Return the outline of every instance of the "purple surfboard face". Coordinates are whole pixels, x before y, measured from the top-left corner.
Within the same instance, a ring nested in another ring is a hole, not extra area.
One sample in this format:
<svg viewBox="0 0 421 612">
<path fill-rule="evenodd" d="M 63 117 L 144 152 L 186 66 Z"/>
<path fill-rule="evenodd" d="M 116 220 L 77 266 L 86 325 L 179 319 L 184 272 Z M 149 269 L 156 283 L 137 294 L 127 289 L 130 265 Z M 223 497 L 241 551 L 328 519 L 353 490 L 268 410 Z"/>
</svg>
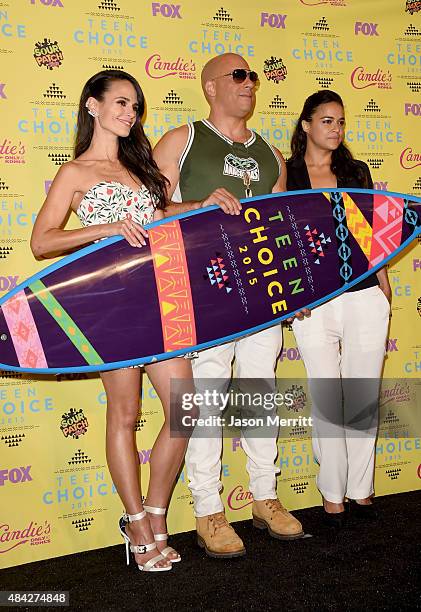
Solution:
<svg viewBox="0 0 421 612">
<path fill-rule="evenodd" d="M 190 214 L 152 225 L 149 230 L 149 245 L 141 249 L 131 248 L 125 240 L 104 241 L 80 251 L 32 278 L 2 300 L 0 315 L 0 368 L 41 372 L 90 371 L 110 369 L 172 357 L 197 348 L 204 348 L 266 327 L 306 306 L 317 306 L 381 267 L 420 231 L 420 202 L 393 194 L 360 190 L 349 192 L 315 190 L 272 195 L 244 201 L 240 216 L 225 215 L 220 209 Z"/>
<path fill-rule="evenodd" d="M 124 241 L 116 243 L 114 249 L 101 249 L 91 256 L 86 256 L 51 274 L 43 282 L 81 330 L 87 330 L 84 334 L 105 363 L 112 361 L 131 360 L 138 356 L 141 344 L 153 347 L 156 352 L 162 352 L 163 345 L 160 333 L 160 316 L 153 271 L 153 265 L 149 248 L 133 249 Z M 51 322 L 43 321 L 43 329 L 49 334 L 53 333 Z M 57 349 L 54 358 L 55 367 L 59 367 L 61 349 Z M 45 346 L 52 346 L 53 342 L 50 336 Z M 74 346 L 74 350 L 80 354 Z"/>
</svg>

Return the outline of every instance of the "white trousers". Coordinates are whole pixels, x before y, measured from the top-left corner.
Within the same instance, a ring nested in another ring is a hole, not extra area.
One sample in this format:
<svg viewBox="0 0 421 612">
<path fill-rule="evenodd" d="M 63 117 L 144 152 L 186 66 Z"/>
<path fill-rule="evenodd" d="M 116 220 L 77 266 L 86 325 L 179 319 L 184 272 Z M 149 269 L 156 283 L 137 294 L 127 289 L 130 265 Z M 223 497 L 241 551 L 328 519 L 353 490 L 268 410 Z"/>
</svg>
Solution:
<svg viewBox="0 0 421 612">
<path fill-rule="evenodd" d="M 226 393 L 231 375 L 232 360 L 236 358 L 236 378 L 270 379 L 274 381 L 276 360 L 282 347 L 282 328 L 280 324 L 233 342 L 202 351 L 192 363 L 196 389 L 200 392 L 200 379 L 212 378 L 212 389 Z M 186 465 L 190 489 L 193 495 L 195 515 L 200 517 L 222 511 L 223 505 L 220 496 L 222 485 L 220 478 L 221 472 L 222 434 L 221 428 L 213 428 L 212 437 L 206 438 L 192 436 L 189 442 L 186 455 Z M 241 445 L 247 456 L 246 466 L 250 480 L 250 491 L 256 500 L 276 498 L 276 481 L 275 476 L 278 471 L 274 464 L 277 454 L 277 438 L 253 438 L 241 435 Z"/>
<path fill-rule="evenodd" d="M 373 493 L 375 446 L 378 424 L 378 397 L 389 321 L 390 305 L 382 290 L 377 286 L 358 291 L 345 293 L 314 309 L 310 317 L 293 323 L 295 338 L 307 371 L 312 402 L 313 430 L 313 452 L 320 466 L 317 484 L 322 496 L 330 502 L 341 503 L 345 497 L 353 499 L 365 499 Z"/>
</svg>

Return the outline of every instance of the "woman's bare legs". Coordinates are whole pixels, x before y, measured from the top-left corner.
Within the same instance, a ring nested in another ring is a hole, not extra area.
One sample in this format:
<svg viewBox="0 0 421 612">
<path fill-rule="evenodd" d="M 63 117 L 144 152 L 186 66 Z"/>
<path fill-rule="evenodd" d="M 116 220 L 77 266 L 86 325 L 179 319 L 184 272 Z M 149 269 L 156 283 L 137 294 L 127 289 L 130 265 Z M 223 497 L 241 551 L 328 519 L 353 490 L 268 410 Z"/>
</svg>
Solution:
<svg viewBox="0 0 421 612">
<path fill-rule="evenodd" d="M 114 484 L 128 514 L 139 514 L 143 509 L 139 475 L 139 462 L 135 438 L 135 425 L 139 409 L 139 402 L 141 371 L 137 368 L 103 372 L 101 376 L 107 397 L 106 455 L 109 469 Z M 127 534 L 134 545 L 153 543 L 154 538 L 147 515 L 144 519 L 130 523 L 126 527 Z M 142 565 L 157 554 L 156 549 L 143 554 L 135 554 L 136 562 Z M 167 560 L 161 560 L 155 566 L 160 567 L 166 567 L 171 563 Z"/>
<path fill-rule="evenodd" d="M 192 370 L 190 360 L 182 358 L 175 358 L 146 366 L 145 370 L 161 401 L 164 411 L 165 421 L 155 442 L 150 457 L 150 479 L 147 497 L 146 505 L 163 508 L 167 508 L 174 482 L 183 460 L 187 445 L 188 439 L 181 437 L 170 437 L 170 402 L 171 380 L 187 379 L 185 392 L 193 392 Z M 149 514 L 149 519 L 154 533 L 166 533 L 166 520 L 164 515 Z M 162 550 L 167 544 L 163 542 L 157 542 L 158 549 Z M 178 557 L 178 553 L 170 553 L 167 557 L 172 558 Z"/>
</svg>

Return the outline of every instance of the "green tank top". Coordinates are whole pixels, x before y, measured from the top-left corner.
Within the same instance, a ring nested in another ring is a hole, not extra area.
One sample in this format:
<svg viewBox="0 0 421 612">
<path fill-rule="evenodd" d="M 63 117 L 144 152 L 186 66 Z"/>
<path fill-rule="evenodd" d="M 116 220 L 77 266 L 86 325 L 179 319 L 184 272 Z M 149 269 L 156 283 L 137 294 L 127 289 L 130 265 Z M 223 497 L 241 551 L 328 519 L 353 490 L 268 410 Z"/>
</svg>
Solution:
<svg viewBox="0 0 421 612">
<path fill-rule="evenodd" d="M 254 196 L 270 193 L 280 174 L 280 165 L 273 149 L 266 141 L 253 131 L 248 141 L 244 143 L 233 142 L 223 134 L 207 120 L 203 120 L 189 124 L 189 136 L 187 144 L 179 162 L 180 172 L 179 182 L 173 199 L 183 201 L 204 199 L 218 187 L 223 187 L 239 198 L 246 198 L 245 181 L 246 172 L 250 182 L 249 188 Z"/>
</svg>

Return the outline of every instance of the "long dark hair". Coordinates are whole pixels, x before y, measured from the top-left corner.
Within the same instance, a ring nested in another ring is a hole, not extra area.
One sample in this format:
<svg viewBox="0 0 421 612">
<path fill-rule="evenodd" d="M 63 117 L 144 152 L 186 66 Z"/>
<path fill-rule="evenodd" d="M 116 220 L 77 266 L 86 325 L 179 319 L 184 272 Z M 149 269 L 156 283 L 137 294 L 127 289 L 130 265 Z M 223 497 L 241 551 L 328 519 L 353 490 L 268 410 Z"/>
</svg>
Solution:
<svg viewBox="0 0 421 612">
<path fill-rule="evenodd" d="M 336 92 L 326 89 L 317 91 L 306 99 L 301 113 L 298 119 L 291 141 L 292 159 L 304 158 L 307 145 L 307 136 L 302 126 L 302 120 L 310 122 L 317 108 L 321 105 L 333 102 L 337 103 L 344 109 L 344 105 L 342 99 Z M 356 178 L 363 186 L 367 187 L 367 177 L 362 167 L 353 157 L 351 152 L 345 144 L 343 142 L 332 152 L 331 163 L 331 169 L 334 175 L 338 178 L 344 180 L 352 178 Z"/>
<path fill-rule="evenodd" d="M 165 209 L 167 202 L 167 180 L 160 172 L 152 156 L 151 145 L 144 132 L 141 121 L 145 108 L 145 99 L 139 84 L 133 76 L 121 70 L 104 70 L 92 76 L 85 85 L 81 93 L 77 121 L 77 127 L 74 151 L 74 158 L 78 157 L 87 150 L 91 143 L 94 131 L 94 118 L 87 113 L 86 102 L 90 96 L 102 102 L 105 92 L 109 90 L 113 81 L 120 80 L 130 81 L 136 92 L 138 104 L 137 118 L 127 137 L 118 137 L 118 159 L 122 164 L 133 176 L 138 178 L 148 189 L 158 209 Z"/>
</svg>

